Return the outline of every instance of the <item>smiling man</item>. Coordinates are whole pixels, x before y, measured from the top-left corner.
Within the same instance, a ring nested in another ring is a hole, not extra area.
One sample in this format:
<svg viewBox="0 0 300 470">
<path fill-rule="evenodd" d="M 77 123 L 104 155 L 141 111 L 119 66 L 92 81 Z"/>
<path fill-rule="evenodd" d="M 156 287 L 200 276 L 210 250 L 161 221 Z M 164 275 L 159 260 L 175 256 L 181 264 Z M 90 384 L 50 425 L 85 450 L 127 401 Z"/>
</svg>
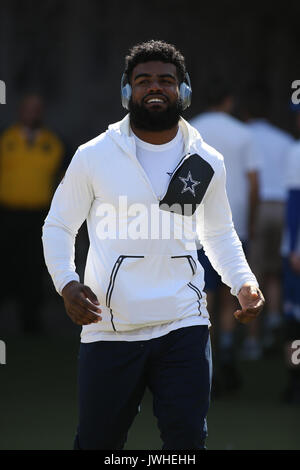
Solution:
<svg viewBox="0 0 300 470">
<path fill-rule="evenodd" d="M 82 326 L 79 362 L 79 422 L 74 449 L 122 449 L 146 388 L 150 389 L 153 395 L 154 413 L 157 418 L 164 449 L 204 449 L 207 430 L 206 417 L 208 412 L 212 370 L 209 331 L 210 322 L 206 306 L 203 269 L 197 259 L 196 239 L 198 235 L 211 262 L 241 304 L 241 309 L 233 313 L 240 322 L 249 322 L 261 312 L 264 301 L 256 280 L 247 263 L 239 240 L 234 229 L 225 189 L 225 171 L 222 156 L 204 142 L 198 132 L 180 116 L 191 101 L 191 86 L 182 54 L 173 46 L 162 41 L 149 41 L 132 48 L 127 58 L 121 84 L 122 105 L 130 111 L 123 120 L 108 127 L 107 131 L 79 148 L 73 158 L 62 184 L 58 187 L 43 229 L 45 259 L 58 293 L 62 295 L 67 313 L 74 322 Z M 83 285 L 74 269 L 74 246 L 76 234 L 83 221 L 87 220 L 90 244 Z M 137 206 L 143 208 L 143 222 L 151 223 L 154 213 L 160 221 L 167 214 L 170 220 L 169 236 L 149 230 L 148 237 L 125 229 L 134 221 Z M 117 235 L 100 236 L 99 220 L 106 207 L 123 224 Z M 178 226 L 188 219 L 193 241 L 184 233 L 178 236 Z"/>
</svg>

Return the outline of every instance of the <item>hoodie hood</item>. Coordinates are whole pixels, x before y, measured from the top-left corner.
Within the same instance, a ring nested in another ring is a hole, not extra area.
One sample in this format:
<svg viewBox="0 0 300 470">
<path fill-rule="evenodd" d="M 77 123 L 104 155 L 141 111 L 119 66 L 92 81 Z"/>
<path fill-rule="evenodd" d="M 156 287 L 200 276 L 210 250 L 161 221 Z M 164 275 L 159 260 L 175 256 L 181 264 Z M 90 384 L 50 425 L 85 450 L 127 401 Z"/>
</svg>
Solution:
<svg viewBox="0 0 300 470">
<path fill-rule="evenodd" d="M 131 155 L 135 155 L 135 142 L 131 128 L 130 123 L 130 114 L 127 114 L 122 120 L 113 124 L 109 125 L 107 133 L 119 146 L 128 151 Z M 185 148 L 185 153 L 190 152 L 192 147 L 196 146 L 202 143 L 203 139 L 197 130 L 193 127 L 184 119 L 181 116 L 179 122 L 179 127 L 181 130 L 184 138 Z"/>
</svg>

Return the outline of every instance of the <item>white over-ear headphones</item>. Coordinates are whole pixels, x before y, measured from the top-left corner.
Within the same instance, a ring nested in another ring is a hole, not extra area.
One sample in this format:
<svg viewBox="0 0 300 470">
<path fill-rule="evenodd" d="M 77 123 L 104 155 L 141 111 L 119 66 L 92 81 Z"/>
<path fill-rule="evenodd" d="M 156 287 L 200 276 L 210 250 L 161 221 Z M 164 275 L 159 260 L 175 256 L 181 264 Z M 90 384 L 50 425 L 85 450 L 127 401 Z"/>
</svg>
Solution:
<svg viewBox="0 0 300 470">
<path fill-rule="evenodd" d="M 186 71 L 184 81 L 180 84 L 179 91 L 183 109 L 185 109 L 190 106 L 191 102 L 192 95 L 192 91 L 190 78 L 188 73 Z M 130 98 L 132 93 L 132 88 L 128 81 L 127 74 L 123 73 L 121 80 L 121 96 L 122 106 L 128 111 Z"/>
</svg>

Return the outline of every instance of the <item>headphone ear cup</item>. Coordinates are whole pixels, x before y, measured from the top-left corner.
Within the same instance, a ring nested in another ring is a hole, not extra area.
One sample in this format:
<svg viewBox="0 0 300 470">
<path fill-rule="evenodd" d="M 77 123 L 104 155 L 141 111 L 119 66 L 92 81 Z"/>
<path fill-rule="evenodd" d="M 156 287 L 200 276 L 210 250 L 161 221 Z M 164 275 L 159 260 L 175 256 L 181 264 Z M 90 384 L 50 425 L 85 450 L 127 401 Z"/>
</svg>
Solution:
<svg viewBox="0 0 300 470">
<path fill-rule="evenodd" d="M 182 82 L 179 89 L 181 101 L 182 101 L 182 105 L 183 109 L 185 109 L 190 106 L 191 102 L 192 92 L 191 87 L 184 82 Z"/>
<path fill-rule="evenodd" d="M 121 87 L 121 94 L 122 106 L 126 109 L 128 109 L 129 105 L 129 102 L 131 97 L 132 91 L 131 87 L 129 83 L 125 84 L 127 85 Z"/>
</svg>

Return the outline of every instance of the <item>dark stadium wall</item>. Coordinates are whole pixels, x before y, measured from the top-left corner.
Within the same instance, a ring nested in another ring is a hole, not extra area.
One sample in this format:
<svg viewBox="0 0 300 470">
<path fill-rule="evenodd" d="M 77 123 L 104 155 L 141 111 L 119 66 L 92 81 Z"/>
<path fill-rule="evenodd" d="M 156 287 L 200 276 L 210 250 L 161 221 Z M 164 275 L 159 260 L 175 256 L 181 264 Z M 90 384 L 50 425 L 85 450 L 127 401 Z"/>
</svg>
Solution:
<svg viewBox="0 0 300 470">
<path fill-rule="evenodd" d="M 256 5 L 252 2 L 207 2 L 174 0 L 165 2 L 154 0 L 150 3 L 137 0 L 122 2 L 115 0 L 105 1 L 57 0 L 21 2 L 17 0 L 3 0 L 0 4 L 0 79 L 5 81 L 7 88 L 7 104 L 0 107 L 0 127 L 4 127 L 14 119 L 18 102 L 21 96 L 28 91 L 39 91 L 45 97 L 47 104 L 47 123 L 67 139 L 73 148 L 104 130 L 108 123 L 118 120 L 125 114 L 121 107 L 119 93 L 124 57 L 129 47 L 138 42 L 152 38 L 163 39 L 175 44 L 185 55 L 193 86 L 193 104 L 186 114 L 187 119 L 201 111 L 201 86 L 211 72 L 217 70 L 230 76 L 239 93 L 252 78 L 262 78 L 268 82 L 272 97 L 270 113 L 273 122 L 293 132 L 290 105 L 292 80 L 300 79 L 300 61 L 297 49 L 300 37 L 297 19 L 300 12 L 300 4 L 295 1 L 289 2 L 289 9 L 265 1 Z"/>
</svg>

